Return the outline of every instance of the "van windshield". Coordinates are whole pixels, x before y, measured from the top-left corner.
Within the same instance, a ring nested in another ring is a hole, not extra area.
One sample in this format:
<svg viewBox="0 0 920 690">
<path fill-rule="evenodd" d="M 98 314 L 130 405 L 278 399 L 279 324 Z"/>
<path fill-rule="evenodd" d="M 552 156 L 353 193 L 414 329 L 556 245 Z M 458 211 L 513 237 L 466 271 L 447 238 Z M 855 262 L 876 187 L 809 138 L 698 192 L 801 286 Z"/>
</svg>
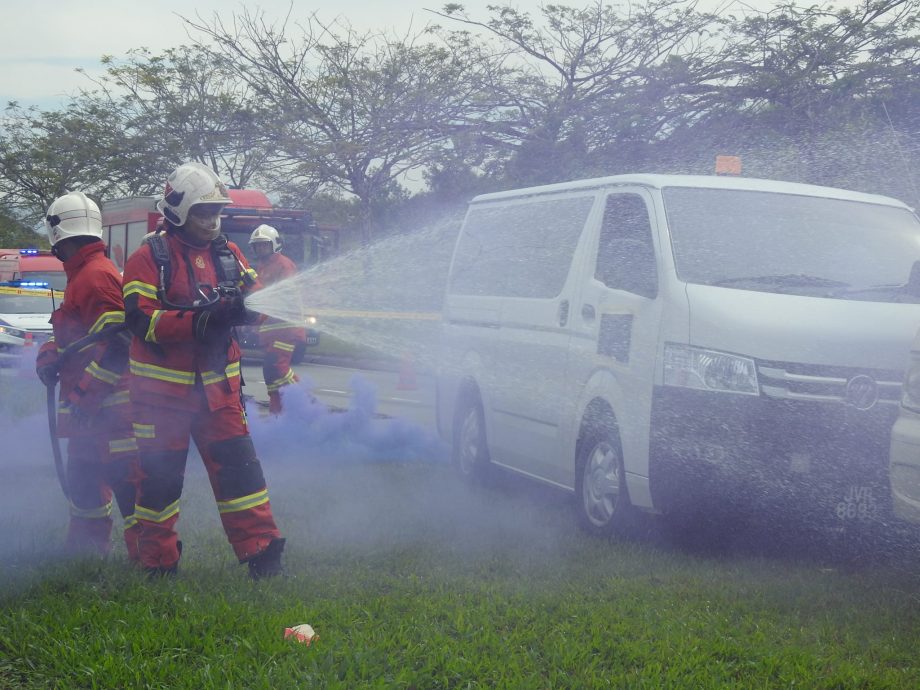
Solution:
<svg viewBox="0 0 920 690">
<path fill-rule="evenodd" d="M 662 190 L 678 276 L 686 282 L 768 292 L 887 302 L 916 301 L 904 291 L 915 262 L 920 260 L 920 221 L 906 209 L 861 202 L 788 194 L 737 190 L 673 187 Z"/>
</svg>

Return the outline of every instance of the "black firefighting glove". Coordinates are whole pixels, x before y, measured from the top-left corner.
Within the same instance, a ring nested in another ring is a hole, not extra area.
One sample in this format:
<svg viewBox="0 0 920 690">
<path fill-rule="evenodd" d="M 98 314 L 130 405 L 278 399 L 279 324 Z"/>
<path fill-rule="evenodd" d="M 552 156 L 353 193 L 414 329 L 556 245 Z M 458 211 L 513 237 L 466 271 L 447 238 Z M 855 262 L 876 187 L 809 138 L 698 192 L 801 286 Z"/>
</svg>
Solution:
<svg viewBox="0 0 920 690">
<path fill-rule="evenodd" d="M 217 309 L 196 312 L 193 318 L 193 331 L 195 340 L 206 345 L 217 345 L 224 344 L 229 340 L 232 326 L 225 311 Z"/>
<path fill-rule="evenodd" d="M 259 316 L 248 311 L 245 307 L 243 293 L 238 287 L 222 287 L 220 289 L 221 299 L 212 307 L 210 311 L 220 313 L 222 319 L 227 322 L 230 326 L 239 326 L 253 323 L 255 319 Z"/>
<path fill-rule="evenodd" d="M 52 363 L 37 367 L 36 372 L 42 383 L 47 387 L 56 385 L 59 379 L 59 369 L 56 363 Z"/>
<path fill-rule="evenodd" d="M 225 307 L 226 317 L 231 326 L 236 326 L 245 325 L 250 322 L 250 313 L 245 307 L 242 296 L 230 299 Z"/>
</svg>

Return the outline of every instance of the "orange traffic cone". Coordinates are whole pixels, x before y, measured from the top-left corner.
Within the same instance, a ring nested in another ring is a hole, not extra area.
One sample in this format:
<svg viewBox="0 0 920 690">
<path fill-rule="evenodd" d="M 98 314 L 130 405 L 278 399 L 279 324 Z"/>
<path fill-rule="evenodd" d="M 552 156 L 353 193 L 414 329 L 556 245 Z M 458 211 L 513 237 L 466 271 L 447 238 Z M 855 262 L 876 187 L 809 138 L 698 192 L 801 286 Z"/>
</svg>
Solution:
<svg viewBox="0 0 920 690">
<path fill-rule="evenodd" d="M 32 332 L 27 331 L 24 335 L 24 340 L 23 347 L 32 347 L 34 344 L 34 337 Z"/>
<path fill-rule="evenodd" d="M 407 354 L 403 356 L 397 386 L 397 390 L 413 390 L 417 389 L 417 384 L 413 361 L 412 357 Z"/>
</svg>

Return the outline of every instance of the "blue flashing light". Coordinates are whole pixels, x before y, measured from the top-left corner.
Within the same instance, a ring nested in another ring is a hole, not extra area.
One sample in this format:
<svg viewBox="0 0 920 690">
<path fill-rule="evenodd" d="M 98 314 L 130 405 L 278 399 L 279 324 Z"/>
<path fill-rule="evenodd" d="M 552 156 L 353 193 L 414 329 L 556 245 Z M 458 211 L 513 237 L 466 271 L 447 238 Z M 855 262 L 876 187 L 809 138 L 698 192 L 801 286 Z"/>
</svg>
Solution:
<svg viewBox="0 0 920 690">
<path fill-rule="evenodd" d="M 29 281 L 13 280 L 15 281 L 0 282 L 0 287 L 21 288 L 25 288 L 50 289 L 50 283 L 45 281 Z"/>
<path fill-rule="evenodd" d="M 32 248 L 34 249 L 20 249 L 19 252 L 22 255 L 38 255 L 40 250 Z"/>
</svg>

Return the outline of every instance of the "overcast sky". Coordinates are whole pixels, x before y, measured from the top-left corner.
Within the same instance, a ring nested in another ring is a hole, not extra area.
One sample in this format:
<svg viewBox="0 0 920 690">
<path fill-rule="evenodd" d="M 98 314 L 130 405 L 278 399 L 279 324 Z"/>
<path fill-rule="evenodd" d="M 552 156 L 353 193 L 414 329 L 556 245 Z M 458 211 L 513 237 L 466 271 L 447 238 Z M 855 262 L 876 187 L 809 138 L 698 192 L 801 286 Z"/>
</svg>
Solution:
<svg viewBox="0 0 920 690">
<path fill-rule="evenodd" d="M 89 85 L 87 78 L 73 71 L 79 67 L 91 74 L 101 73 L 99 59 L 101 55 L 123 56 L 132 48 L 144 46 L 158 52 L 168 47 L 191 42 L 178 15 L 194 19 L 196 13 L 208 19 L 216 12 L 227 17 L 243 8 L 244 4 L 214 0 L 181 1 L 177 0 L 96 0 L 90 3 L 71 0 L 0 0 L 4 18 L 0 26 L 0 106 L 11 100 L 50 109 L 61 104 L 82 85 Z M 420 0 L 316 0 L 312 2 L 294 2 L 293 18 L 306 18 L 315 11 L 322 21 L 331 22 L 340 16 L 360 30 L 405 29 L 411 26 L 420 28 L 437 19 L 424 8 L 440 8 L 446 0 L 427 2 Z M 768 9 L 777 3 L 772 0 L 700 0 L 700 6 L 709 9 L 735 4 L 736 8 Z M 282 19 L 291 6 L 290 0 L 262 0 L 257 3 L 245 3 L 248 8 L 261 8 L 269 20 Z M 472 16 L 486 18 L 488 4 L 505 4 L 498 0 L 467 0 L 463 3 Z M 526 10 L 536 10 L 542 3 L 538 0 L 510 0 L 510 4 Z M 584 6 L 593 0 L 556 0 L 562 4 Z"/>
</svg>

